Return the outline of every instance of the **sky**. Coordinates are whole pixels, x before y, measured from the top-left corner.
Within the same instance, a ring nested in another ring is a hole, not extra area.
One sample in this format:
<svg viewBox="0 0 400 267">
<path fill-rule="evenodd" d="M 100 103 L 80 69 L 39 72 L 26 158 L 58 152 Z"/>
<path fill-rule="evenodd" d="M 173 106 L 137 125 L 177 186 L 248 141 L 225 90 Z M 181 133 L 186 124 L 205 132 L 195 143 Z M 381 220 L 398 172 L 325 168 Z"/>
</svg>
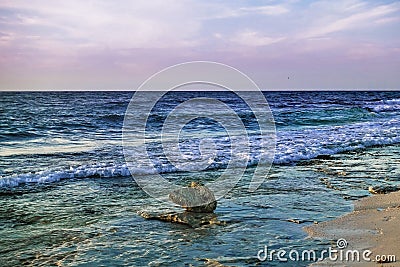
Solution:
<svg viewBox="0 0 400 267">
<path fill-rule="evenodd" d="M 151 75 L 171 65 L 196 60 L 221 62 L 238 69 L 255 81 L 259 87 L 266 90 L 273 89 L 400 89 L 400 1 L 343 0 L 299 1 L 294 0 L 272 1 L 236 1 L 222 0 L 210 1 L 182 0 L 178 1 L 164 0 L 141 1 L 119 0 L 28 0 L 1 0 L 0 5 L 0 90 L 134 90 Z"/>
</svg>

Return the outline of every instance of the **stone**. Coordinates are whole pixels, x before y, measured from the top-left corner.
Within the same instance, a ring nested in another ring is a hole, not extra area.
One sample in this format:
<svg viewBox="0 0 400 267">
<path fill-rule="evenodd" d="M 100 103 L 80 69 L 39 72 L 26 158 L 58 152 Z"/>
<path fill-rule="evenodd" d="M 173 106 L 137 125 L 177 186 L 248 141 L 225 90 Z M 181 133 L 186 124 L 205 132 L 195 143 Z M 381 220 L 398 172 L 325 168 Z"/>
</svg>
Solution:
<svg viewBox="0 0 400 267">
<path fill-rule="evenodd" d="M 179 189 L 172 192 L 169 195 L 170 200 L 184 208 L 186 211 L 182 212 L 172 211 L 167 211 L 161 212 L 157 211 L 153 212 L 143 211 L 138 212 L 139 215 L 146 219 L 152 220 L 156 220 L 187 225 L 193 228 L 200 227 L 204 225 L 226 225 L 226 223 L 218 220 L 217 216 L 214 212 L 217 206 L 217 202 L 212 191 L 207 187 L 192 181 L 188 187 Z"/>
<path fill-rule="evenodd" d="M 384 185 L 380 185 L 382 186 L 370 186 L 368 190 L 370 193 L 375 194 L 386 194 L 391 192 L 395 192 L 400 190 L 400 187 L 396 186 Z"/>
<path fill-rule="evenodd" d="M 200 184 L 195 182 L 191 182 L 189 186 L 185 188 L 178 189 L 174 191 L 169 194 L 169 199 L 173 202 L 179 205 L 189 212 L 206 213 L 211 213 L 215 210 L 217 206 L 217 202 L 213 193 L 209 188 Z"/>
<path fill-rule="evenodd" d="M 183 224 L 189 226 L 193 228 L 197 228 L 206 225 L 225 225 L 226 223 L 218 220 L 216 213 L 210 213 L 188 212 L 186 211 L 181 213 L 175 212 L 168 212 L 159 214 L 155 213 L 151 213 L 144 211 L 142 211 L 137 213 L 145 219 L 156 220 L 175 223 Z"/>
</svg>

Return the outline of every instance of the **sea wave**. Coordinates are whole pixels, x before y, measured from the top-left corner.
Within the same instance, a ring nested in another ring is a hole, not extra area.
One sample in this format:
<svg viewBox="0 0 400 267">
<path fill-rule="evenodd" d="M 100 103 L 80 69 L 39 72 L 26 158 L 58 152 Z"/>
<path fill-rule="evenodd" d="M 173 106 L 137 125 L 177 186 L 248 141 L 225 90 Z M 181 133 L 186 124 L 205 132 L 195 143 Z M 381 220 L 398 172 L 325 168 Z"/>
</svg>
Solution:
<svg viewBox="0 0 400 267">
<path fill-rule="evenodd" d="M 331 155 L 376 146 L 382 146 L 400 143 L 400 137 L 398 134 L 400 130 L 400 121 L 396 119 L 383 122 L 378 122 L 358 123 L 349 125 L 329 127 L 320 129 L 308 129 L 301 131 L 295 131 L 278 133 L 278 143 L 276 149 L 276 156 L 274 162 L 276 164 L 289 164 L 297 162 L 301 160 L 307 160 L 315 158 L 321 155 Z"/>
<path fill-rule="evenodd" d="M 43 135 L 38 133 L 36 133 L 30 130 L 23 130 L 15 129 L 11 129 L 7 131 L 2 131 L 0 134 L 0 141 L 4 142 L 12 140 L 13 141 L 25 140 L 29 139 L 33 139 L 43 137 Z"/>
<path fill-rule="evenodd" d="M 108 177 L 129 176 L 130 174 L 128 167 L 124 164 L 119 165 L 111 164 L 101 164 L 97 165 L 84 165 L 63 170 L 52 170 L 42 171 L 34 173 L 29 173 L 17 175 L 13 175 L 8 177 L 0 177 L 0 188 L 13 187 L 26 184 L 44 183 L 48 183 L 57 182 L 63 179 L 83 178 Z"/>
<path fill-rule="evenodd" d="M 400 143 L 400 119 L 393 118 L 388 120 L 358 123 L 340 126 L 333 126 L 314 129 L 306 129 L 283 131 L 277 131 L 277 142 L 275 151 L 274 164 L 284 165 L 289 164 L 295 164 L 300 161 L 313 159 L 321 155 L 329 155 L 361 149 L 379 145 L 388 145 Z M 159 173 L 174 173 L 182 170 L 170 163 L 159 159 L 165 157 L 162 151 L 151 153 L 153 168 L 139 161 L 143 156 L 137 155 L 138 161 L 130 168 L 124 163 L 105 163 L 72 167 L 67 167 L 67 169 L 49 170 L 34 173 L 18 174 L 4 177 L 0 177 L 0 188 L 8 188 L 26 184 L 58 182 L 63 179 L 84 178 L 105 178 L 124 177 L 134 175 L 147 175 Z M 194 163 L 199 157 L 199 151 L 196 147 L 197 142 L 192 142 L 184 149 L 186 166 L 184 171 L 197 171 L 226 168 L 232 157 L 231 147 L 225 136 L 213 139 L 218 149 L 216 156 L 211 153 L 209 158 L 203 158 L 204 162 L 209 162 L 208 167 L 204 169 L 204 164 Z M 243 167 L 254 165 L 265 162 L 270 156 L 271 151 L 264 151 L 265 145 L 265 138 L 255 135 L 249 137 L 251 155 L 245 155 L 241 158 L 236 156 L 237 161 L 230 164 L 235 167 Z M 237 138 L 234 142 L 246 142 L 247 138 Z M 247 159 L 243 162 L 243 157 Z"/>
<path fill-rule="evenodd" d="M 400 109 L 400 99 L 391 99 L 387 100 L 382 100 L 374 102 L 368 103 L 364 108 L 370 111 L 378 113 L 380 112 L 384 112 L 399 111 Z"/>
</svg>

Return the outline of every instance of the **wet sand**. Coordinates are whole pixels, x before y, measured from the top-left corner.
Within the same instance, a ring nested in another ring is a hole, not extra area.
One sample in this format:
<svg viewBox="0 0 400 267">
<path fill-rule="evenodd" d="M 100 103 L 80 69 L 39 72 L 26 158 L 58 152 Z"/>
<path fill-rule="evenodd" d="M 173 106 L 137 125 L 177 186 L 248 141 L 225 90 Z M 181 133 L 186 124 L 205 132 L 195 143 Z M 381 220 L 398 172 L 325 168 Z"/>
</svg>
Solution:
<svg viewBox="0 0 400 267">
<path fill-rule="evenodd" d="M 383 195 L 375 195 L 355 201 L 354 206 L 354 211 L 337 219 L 306 227 L 303 229 L 312 237 L 317 237 L 326 238 L 334 241 L 343 238 L 347 241 L 347 247 L 342 250 L 357 250 L 361 251 L 370 250 L 373 252 L 368 258 L 372 260 L 368 263 L 361 258 L 360 262 L 349 261 L 338 261 L 334 262 L 327 260 L 323 262 L 314 264 L 311 266 L 400 266 L 400 191 Z M 381 256 L 381 259 L 392 255 L 396 255 L 396 263 L 391 260 L 379 261 L 374 257 Z"/>
</svg>

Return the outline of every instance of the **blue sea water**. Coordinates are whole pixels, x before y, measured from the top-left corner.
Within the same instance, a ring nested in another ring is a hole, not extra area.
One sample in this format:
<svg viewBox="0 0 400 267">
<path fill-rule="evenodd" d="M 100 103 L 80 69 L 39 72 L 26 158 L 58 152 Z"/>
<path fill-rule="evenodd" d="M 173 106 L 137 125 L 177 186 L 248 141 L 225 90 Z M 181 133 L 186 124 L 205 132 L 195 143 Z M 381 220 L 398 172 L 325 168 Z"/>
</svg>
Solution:
<svg viewBox="0 0 400 267">
<path fill-rule="evenodd" d="M 213 139 L 217 154 L 205 159 L 209 163 L 207 169 L 196 164 L 188 165 L 186 171 L 181 171 L 167 160 L 156 139 L 147 149 L 148 155 L 135 155 L 134 169 L 129 170 L 123 154 L 122 131 L 125 113 L 133 93 L 129 92 L 0 92 L 0 259 L 1 265 L 17 266 L 23 264 L 41 266 L 58 264 L 72 266 L 190 266 L 206 266 L 214 261 L 233 266 L 248 266 L 267 264 L 257 260 L 256 253 L 266 245 L 272 248 L 302 248 L 325 249 L 329 241 L 307 239 L 301 227 L 308 224 L 333 218 L 351 210 L 351 200 L 368 195 L 368 185 L 398 184 L 400 173 L 398 169 L 398 145 L 400 141 L 400 92 L 263 92 L 273 113 L 276 129 L 276 147 L 272 168 L 264 182 L 256 192 L 247 192 L 247 183 L 259 161 L 272 151 L 264 151 L 257 122 L 246 104 L 231 92 L 170 92 L 159 101 L 153 110 L 146 127 L 147 134 L 157 136 L 170 112 L 178 105 L 192 98 L 205 97 L 220 100 L 235 111 L 246 128 L 251 148 L 246 166 L 235 166 L 246 169 L 244 177 L 232 191 L 220 201 L 216 213 L 227 225 L 192 229 L 185 226 L 145 220 L 136 214 L 139 210 L 160 209 L 164 206 L 150 197 L 137 186 L 134 179 L 158 172 L 171 181 L 184 184 L 192 180 L 213 181 L 224 171 L 232 157 L 230 139 L 221 123 L 201 117 L 188 123 L 182 131 L 184 138 L 179 142 L 180 150 L 189 160 L 200 156 L 199 144 L 205 139 Z M 150 170 L 140 159 L 149 156 L 155 167 Z M 290 263 L 286 266 L 303 266 L 310 262 Z M 139 116 L 147 103 L 134 109 Z M 289 219 L 295 219 L 304 224 L 293 224 Z M 190 110 L 196 113 L 201 114 L 201 110 Z M 282 263 L 268 262 L 273 265 Z"/>
</svg>

